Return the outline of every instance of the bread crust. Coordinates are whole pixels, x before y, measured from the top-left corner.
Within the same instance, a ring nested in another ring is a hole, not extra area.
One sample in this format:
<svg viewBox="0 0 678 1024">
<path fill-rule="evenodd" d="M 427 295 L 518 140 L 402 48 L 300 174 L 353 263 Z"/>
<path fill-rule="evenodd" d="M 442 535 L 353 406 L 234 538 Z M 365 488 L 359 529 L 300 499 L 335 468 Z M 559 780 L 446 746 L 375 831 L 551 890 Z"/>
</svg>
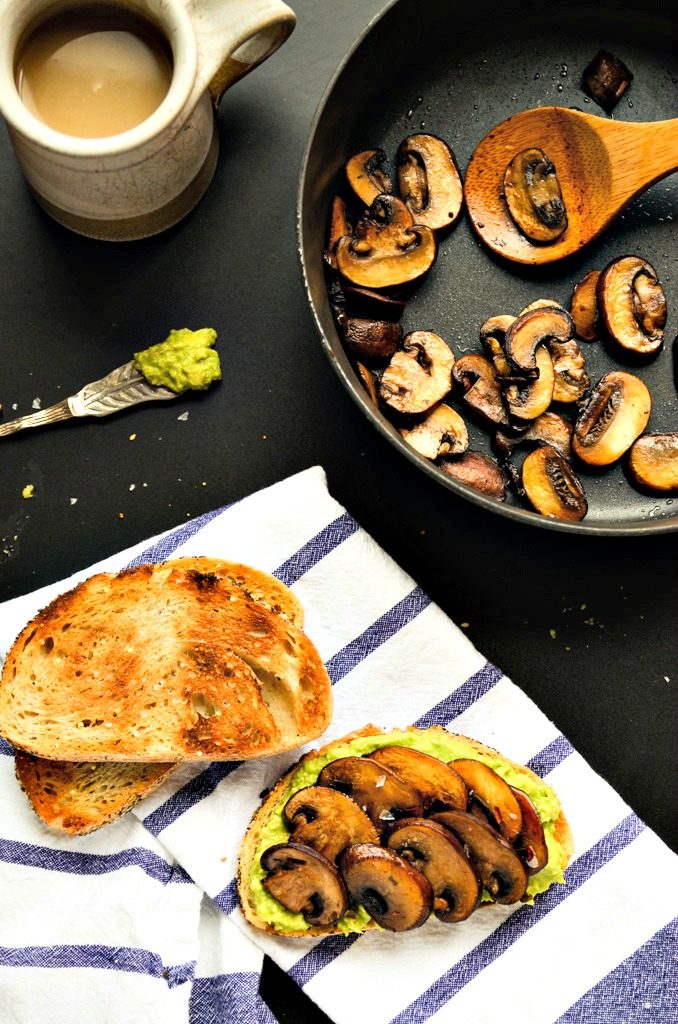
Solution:
<svg viewBox="0 0 678 1024">
<path fill-rule="evenodd" d="M 237 876 L 237 890 L 242 912 L 246 920 L 254 927 L 265 932 L 291 938 L 304 938 L 339 934 L 341 930 L 335 927 L 310 927 L 297 931 L 280 930 L 259 916 L 249 885 L 250 874 L 259 843 L 261 831 L 273 810 L 283 798 L 291 796 L 294 790 L 287 791 L 292 778 L 304 763 L 329 753 L 335 748 L 341 747 L 358 738 L 374 736 L 388 736 L 389 732 L 370 724 L 332 741 L 318 749 L 310 750 L 286 771 L 265 797 L 253 816 L 240 848 Z M 468 745 L 468 756 L 482 755 L 500 758 L 505 765 L 541 783 L 542 779 L 527 767 L 506 757 L 494 748 L 458 733 L 450 733 L 441 726 L 431 726 L 424 729 L 412 726 L 403 729 L 391 730 L 394 734 L 405 732 L 443 733 L 447 736 L 452 736 Z M 573 841 L 570 827 L 562 810 L 554 823 L 554 833 L 569 862 L 573 853 Z M 370 919 L 364 930 L 378 929 L 378 925 Z"/>
</svg>

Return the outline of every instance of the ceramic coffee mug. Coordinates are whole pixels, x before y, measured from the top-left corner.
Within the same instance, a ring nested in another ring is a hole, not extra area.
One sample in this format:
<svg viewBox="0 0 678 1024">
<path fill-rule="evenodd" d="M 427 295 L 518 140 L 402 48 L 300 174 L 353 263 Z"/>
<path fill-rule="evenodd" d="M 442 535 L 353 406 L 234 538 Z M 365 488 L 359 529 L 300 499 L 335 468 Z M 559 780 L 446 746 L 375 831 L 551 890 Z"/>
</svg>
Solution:
<svg viewBox="0 0 678 1024">
<path fill-rule="evenodd" d="M 23 105 L 15 80 L 16 54 L 29 28 L 49 13 L 93 6 L 90 0 L 0 0 L 0 109 L 5 117 L 16 156 L 36 199 L 55 220 L 81 234 L 106 240 L 129 240 L 149 236 L 172 226 L 190 211 L 204 194 L 214 173 L 219 148 L 214 113 L 224 91 L 272 54 L 290 36 L 296 21 L 293 11 L 280 0 L 105 0 L 105 7 L 119 7 L 144 18 L 163 34 L 171 50 L 173 68 L 170 86 L 162 102 L 143 122 L 119 134 L 94 139 L 66 135 L 41 122 Z"/>
</svg>

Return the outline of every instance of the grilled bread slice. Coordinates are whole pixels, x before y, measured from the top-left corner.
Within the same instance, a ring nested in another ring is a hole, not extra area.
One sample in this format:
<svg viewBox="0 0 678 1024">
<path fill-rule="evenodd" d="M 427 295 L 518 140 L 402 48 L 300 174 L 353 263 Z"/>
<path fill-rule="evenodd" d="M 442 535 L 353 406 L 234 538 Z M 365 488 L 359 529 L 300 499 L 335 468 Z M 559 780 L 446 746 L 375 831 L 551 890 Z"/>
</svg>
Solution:
<svg viewBox="0 0 678 1024">
<path fill-rule="evenodd" d="M 227 564 L 204 559 L 181 559 L 158 565 L 143 565 L 114 574 L 101 573 L 56 599 L 24 628 L 7 656 L 0 683 L 0 732 L 14 747 L 43 758 L 72 761 L 179 762 L 209 760 L 236 760 L 274 754 L 301 745 L 324 731 L 331 717 L 331 684 L 317 650 L 296 624 L 302 614 L 295 597 L 285 595 L 278 581 L 255 579 L 240 567 L 232 571 Z"/>
<path fill-rule="evenodd" d="M 339 758 L 368 756 L 381 747 L 411 747 L 445 762 L 462 758 L 489 766 L 507 782 L 527 795 L 537 811 L 548 849 L 548 864 L 530 876 L 523 899 L 529 902 L 552 884 L 563 881 L 563 872 L 573 853 L 572 834 L 557 796 L 549 785 L 528 768 L 508 759 L 492 748 L 471 739 L 436 726 L 423 729 L 412 727 L 400 730 L 382 731 L 371 724 L 317 750 L 311 750 L 286 772 L 267 795 L 253 817 L 240 848 L 237 883 L 240 905 L 245 919 L 255 928 L 287 937 L 304 937 L 372 930 L 378 926 L 365 908 L 349 901 L 349 909 L 338 922 L 324 926 L 308 924 L 301 912 L 294 913 L 284 908 L 263 886 L 267 873 L 261 862 L 265 852 L 278 844 L 296 843 L 296 837 L 285 822 L 284 807 L 293 795 L 306 787 L 313 787 L 321 770 Z M 339 829 L 327 821 L 324 826 L 326 833 L 336 835 Z M 377 779 L 376 786 L 384 785 L 383 776 Z M 315 821 L 315 834 L 322 834 Z M 342 863 L 341 853 L 333 863 Z M 290 850 L 292 862 L 296 854 Z"/>
</svg>

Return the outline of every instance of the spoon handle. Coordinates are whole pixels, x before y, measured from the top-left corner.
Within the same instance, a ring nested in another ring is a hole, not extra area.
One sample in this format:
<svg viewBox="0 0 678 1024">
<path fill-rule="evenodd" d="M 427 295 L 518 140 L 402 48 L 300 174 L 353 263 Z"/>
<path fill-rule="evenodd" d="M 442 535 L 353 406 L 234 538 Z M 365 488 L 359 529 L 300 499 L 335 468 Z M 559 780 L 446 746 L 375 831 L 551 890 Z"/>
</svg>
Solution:
<svg viewBox="0 0 678 1024">
<path fill-rule="evenodd" d="M 640 186 L 645 188 L 670 173 L 678 169 L 678 118 L 655 122 L 636 123 L 628 122 L 609 122 L 609 141 L 613 143 L 616 151 L 615 158 L 615 170 L 620 190 L 633 194 Z"/>
</svg>

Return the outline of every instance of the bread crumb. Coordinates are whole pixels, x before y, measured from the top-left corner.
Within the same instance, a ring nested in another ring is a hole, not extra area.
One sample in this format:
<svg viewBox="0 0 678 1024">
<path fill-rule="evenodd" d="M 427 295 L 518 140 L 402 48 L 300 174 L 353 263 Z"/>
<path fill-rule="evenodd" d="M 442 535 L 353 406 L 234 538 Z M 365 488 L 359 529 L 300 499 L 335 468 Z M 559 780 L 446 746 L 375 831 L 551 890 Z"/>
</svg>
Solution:
<svg viewBox="0 0 678 1024">
<path fill-rule="evenodd" d="M 27 500 L 33 498 L 35 493 L 35 488 L 33 484 L 28 484 L 23 487 L 22 492 L 22 498 Z"/>
<path fill-rule="evenodd" d="M 78 499 L 77 497 L 71 497 L 69 500 L 70 505 L 74 505 L 77 503 Z"/>
<path fill-rule="evenodd" d="M 550 630 L 549 628 L 549 635 L 552 639 L 556 639 L 557 635 L 557 633 L 556 629 L 551 628 Z"/>
<path fill-rule="evenodd" d="M 41 408 L 41 398 L 37 397 L 33 399 L 32 404 L 32 408 L 36 410 L 40 410 Z"/>
<path fill-rule="evenodd" d="M 129 441 L 133 441 L 136 440 L 137 436 L 137 434 L 135 433 L 133 433 L 129 435 L 128 439 Z"/>
<path fill-rule="evenodd" d="M 180 421 L 184 421 L 188 420 L 189 416 L 189 415 L 188 411 L 185 411 L 177 416 L 177 420 Z"/>
</svg>

